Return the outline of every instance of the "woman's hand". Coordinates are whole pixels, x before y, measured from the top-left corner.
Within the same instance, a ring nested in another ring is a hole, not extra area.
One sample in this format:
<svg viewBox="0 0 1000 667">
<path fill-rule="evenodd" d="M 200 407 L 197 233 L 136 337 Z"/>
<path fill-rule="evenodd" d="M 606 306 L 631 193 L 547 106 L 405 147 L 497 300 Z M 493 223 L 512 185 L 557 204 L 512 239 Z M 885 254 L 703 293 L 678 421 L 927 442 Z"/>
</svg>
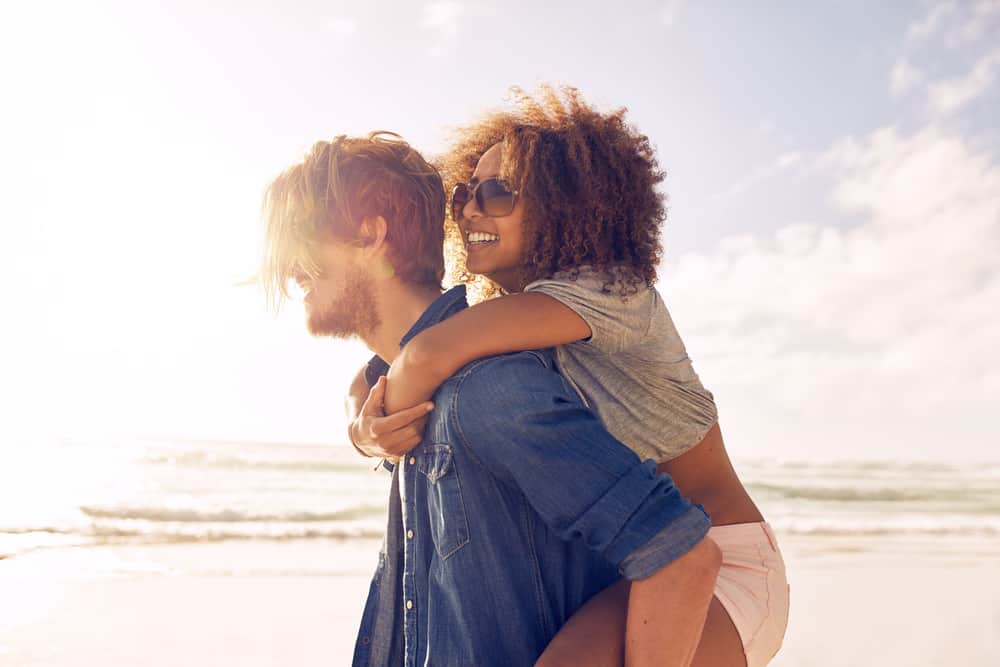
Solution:
<svg viewBox="0 0 1000 667">
<path fill-rule="evenodd" d="M 349 425 L 349 435 L 356 448 L 367 456 L 385 458 L 395 460 L 417 445 L 421 441 L 426 425 L 428 413 L 434 409 L 434 403 L 424 402 L 413 407 L 385 416 L 383 406 L 384 398 L 387 381 L 383 375 L 371 389 L 358 415 Z"/>
</svg>

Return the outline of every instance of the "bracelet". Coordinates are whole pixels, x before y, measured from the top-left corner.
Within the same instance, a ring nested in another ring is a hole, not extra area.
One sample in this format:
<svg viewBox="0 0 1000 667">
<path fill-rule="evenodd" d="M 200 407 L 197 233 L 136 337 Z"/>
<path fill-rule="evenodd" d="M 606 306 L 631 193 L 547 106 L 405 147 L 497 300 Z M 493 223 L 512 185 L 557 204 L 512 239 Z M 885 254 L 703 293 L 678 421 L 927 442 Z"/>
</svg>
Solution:
<svg viewBox="0 0 1000 667">
<path fill-rule="evenodd" d="M 353 437 L 351 423 L 348 423 L 348 437 L 349 441 L 356 451 L 364 457 L 367 458 L 376 458 L 360 449 Z M 382 466 L 386 459 L 380 457 L 378 463 L 373 467 L 372 471 L 377 471 Z"/>
</svg>

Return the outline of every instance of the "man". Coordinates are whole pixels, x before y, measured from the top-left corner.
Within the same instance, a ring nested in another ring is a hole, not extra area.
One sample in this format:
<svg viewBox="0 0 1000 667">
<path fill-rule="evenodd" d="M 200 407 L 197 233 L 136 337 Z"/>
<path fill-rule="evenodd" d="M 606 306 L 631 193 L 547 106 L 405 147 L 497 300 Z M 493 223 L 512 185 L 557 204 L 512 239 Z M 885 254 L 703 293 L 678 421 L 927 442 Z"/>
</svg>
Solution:
<svg viewBox="0 0 1000 667">
<path fill-rule="evenodd" d="M 561 625 L 591 596 L 622 576 L 632 579 L 627 635 L 629 664 L 687 664 L 694 652 L 719 566 L 718 548 L 704 538 L 710 524 L 704 512 L 681 497 L 671 480 L 614 439 L 558 373 L 548 352 L 536 351 L 483 359 L 463 368 L 439 389 L 423 440 L 394 467 L 387 534 L 361 623 L 354 665 L 532 665 Z M 270 296 L 281 295 L 292 278 L 304 288 L 309 330 L 315 335 L 359 336 L 378 357 L 369 367 L 368 381 L 371 385 L 411 337 L 466 307 L 464 286 L 441 294 L 444 194 L 439 174 L 398 136 L 382 134 L 317 143 L 305 160 L 282 173 L 268 188 L 265 204 L 267 239 L 264 274 Z"/>
</svg>

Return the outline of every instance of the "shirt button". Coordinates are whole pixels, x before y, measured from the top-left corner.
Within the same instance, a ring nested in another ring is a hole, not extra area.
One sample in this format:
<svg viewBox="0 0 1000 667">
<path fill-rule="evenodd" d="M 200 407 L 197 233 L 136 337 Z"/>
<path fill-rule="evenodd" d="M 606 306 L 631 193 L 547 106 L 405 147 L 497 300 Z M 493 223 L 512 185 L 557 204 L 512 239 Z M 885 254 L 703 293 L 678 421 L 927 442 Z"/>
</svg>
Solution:
<svg viewBox="0 0 1000 667">
<path fill-rule="evenodd" d="M 413 458 L 412 455 L 409 459 L 409 463 L 410 465 L 414 465 L 416 461 L 414 456 Z"/>
<path fill-rule="evenodd" d="M 413 604 L 412 600 L 407 600 L 406 603 L 406 607 L 409 611 L 410 610 L 413 608 Z"/>
<path fill-rule="evenodd" d="M 414 532 L 411 530 L 409 530 L 408 529 L 407 534 L 408 539 L 413 539 L 414 535 Z"/>
<path fill-rule="evenodd" d="M 370 638 L 367 636 L 363 636 L 361 641 L 363 645 L 368 645 L 370 642 Z"/>
</svg>

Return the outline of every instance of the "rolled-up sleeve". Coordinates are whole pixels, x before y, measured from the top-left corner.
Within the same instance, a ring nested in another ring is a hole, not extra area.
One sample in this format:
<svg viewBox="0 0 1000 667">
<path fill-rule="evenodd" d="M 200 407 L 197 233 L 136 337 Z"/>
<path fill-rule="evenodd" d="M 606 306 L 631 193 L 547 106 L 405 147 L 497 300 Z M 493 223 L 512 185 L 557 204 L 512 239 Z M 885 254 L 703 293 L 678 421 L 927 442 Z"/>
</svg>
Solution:
<svg viewBox="0 0 1000 667">
<path fill-rule="evenodd" d="M 703 540 L 708 532 L 710 521 L 700 505 L 694 505 L 687 511 L 678 517 L 643 545 L 626 557 L 619 565 L 619 571 L 629 580 L 638 580 L 647 578 L 670 562 L 678 558 Z"/>
<path fill-rule="evenodd" d="M 454 420 L 461 444 L 496 477 L 518 488 L 540 517 L 562 540 L 580 539 L 613 563 L 630 579 L 644 578 L 687 552 L 706 535 L 710 522 L 704 512 L 681 495 L 667 474 L 657 474 L 654 461 L 641 461 L 636 454 L 609 434 L 597 416 L 584 406 L 567 382 L 547 364 L 542 352 L 530 352 L 492 358 L 476 365 L 462 380 L 457 392 Z"/>
</svg>

